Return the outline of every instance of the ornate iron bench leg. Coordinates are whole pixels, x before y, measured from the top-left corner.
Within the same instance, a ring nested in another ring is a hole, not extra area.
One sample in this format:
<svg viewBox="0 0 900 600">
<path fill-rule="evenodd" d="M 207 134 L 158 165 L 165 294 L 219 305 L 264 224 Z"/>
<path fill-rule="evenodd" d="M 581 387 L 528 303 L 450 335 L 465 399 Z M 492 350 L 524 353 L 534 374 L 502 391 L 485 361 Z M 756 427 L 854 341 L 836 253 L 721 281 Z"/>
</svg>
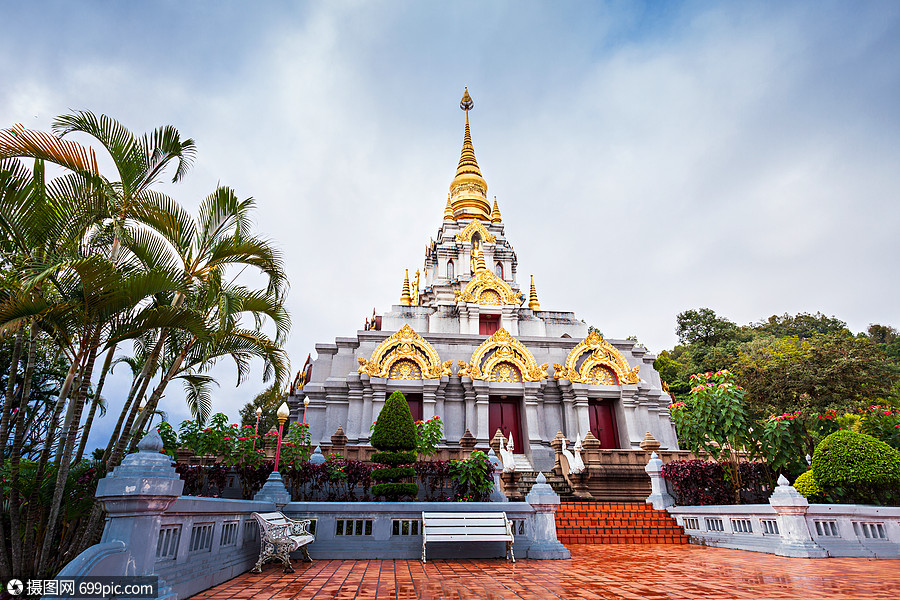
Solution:
<svg viewBox="0 0 900 600">
<path fill-rule="evenodd" d="M 280 545 L 276 553 L 276 557 L 283 563 L 284 573 L 289 573 L 294 572 L 293 566 L 292 568 L 289 555 L 290 551 L 288 545 Z"/>
<path fill-rule="evenodd" d="M 515 563 L 514 551 L 513 546 L 511 542 L 507 542 L 508 553 L 508 557 L 511 558 L 512 563 Z"/>
<path fill-rule="evenodd" d="M 306 545 L 300 547 L 303 557 L 303 562 L 313 562 L 310 556 L 309 555 Z"/>
<path fill-rule="evenodd" d="M 258 574 L 262 572 L 261 566 L 275 555 L 275 548 L 271 543 L 264 541 L 259 557 L 255 565 L 251 570 L 252 573 Z"/>
</svg>

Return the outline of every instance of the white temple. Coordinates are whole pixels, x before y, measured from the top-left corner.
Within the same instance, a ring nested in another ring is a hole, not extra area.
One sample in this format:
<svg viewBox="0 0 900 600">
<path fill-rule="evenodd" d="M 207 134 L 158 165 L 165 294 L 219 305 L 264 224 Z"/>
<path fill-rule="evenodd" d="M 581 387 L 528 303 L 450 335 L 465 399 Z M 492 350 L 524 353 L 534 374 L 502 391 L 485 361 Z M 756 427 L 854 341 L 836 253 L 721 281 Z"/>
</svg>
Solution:
<svg viewBox="0 0 900 600">
<path fill-rule="evenodd" d="M 402 390 L 416 419 L 427 419 L 437 414 L 444 422 L 445 444 L 454 447 L 468 429 L 483 448 L 498 429 L 514 439 L 514 452 L 525 467 L 549 471 L 555 458 L 550 442 L 559 430 L 570 440 L 591 432 L 605 448 L 636 449 L 648 431 L 661 443 L 661 449 L 678 449 L 675 432 L 667 407 L 671 401 L 653 367 L 654 356 L 630 340 L 605 340 L 571 312 L 541 310 L 532 277 L 527 299 L 517 280 L 517 256 L 507 239 L 497 200 L 488 201 L 487 186 L 476 161 L 467 112 L 474 106 L 466 90 L 460 105 L 467 113 L 461 156 L 436 238 L 428 244 L 423 271 L 404 278 L 400 303 L 382 315 L 373 315 L 355 335 L 315 346 L 317 357 L 296 376 L 289 401 L 294 419 L 303 415 L 303 400 L 309 399 L 307 418 L 314 444 L 326 441 L 341 426 L 351 444 L 368 444 L 370 426 L 390 392 Z"/>
</svg>

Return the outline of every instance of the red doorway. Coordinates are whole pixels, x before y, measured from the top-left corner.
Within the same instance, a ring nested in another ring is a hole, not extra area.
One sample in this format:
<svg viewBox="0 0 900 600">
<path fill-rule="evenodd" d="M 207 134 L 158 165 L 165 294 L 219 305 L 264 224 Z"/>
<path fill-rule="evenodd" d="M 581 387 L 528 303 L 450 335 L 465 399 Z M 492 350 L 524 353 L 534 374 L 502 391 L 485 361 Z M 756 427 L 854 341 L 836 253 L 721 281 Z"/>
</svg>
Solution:
<svg viewBox="0 0 900 600">
<path fill-rule="evenodd" d="M 479 317 L 479 335 L 492 335 L 498 331 L 500 326 L 500 315 L 493 315 L 481 314 Z"/>
<path fill-rule="evenodd" d="M 423 420 L 423 394 L 419 393 L 403 393 L 407 401 L 413 421 Z"/>
<path fill-rule="evenodd" d="M 589 403 L 589 417 L 591 433 L 599 440 L 601 449 L 614 449 L 618 448 L 618 435 L 617 426 L 612 404 L 610 401 L 593 402 L 593 401 Z"/>
<path fill-rule="evenodd" d="M 501 398 L 492 396 L 489 400 L 489 435 L 492 439 L 498 428 L 499 428 L 506 439 L 512 434 L 515 454 L 524 454 L 524 440 L 521 433 L 519 414 L 520 398 Z"/>
</svg>

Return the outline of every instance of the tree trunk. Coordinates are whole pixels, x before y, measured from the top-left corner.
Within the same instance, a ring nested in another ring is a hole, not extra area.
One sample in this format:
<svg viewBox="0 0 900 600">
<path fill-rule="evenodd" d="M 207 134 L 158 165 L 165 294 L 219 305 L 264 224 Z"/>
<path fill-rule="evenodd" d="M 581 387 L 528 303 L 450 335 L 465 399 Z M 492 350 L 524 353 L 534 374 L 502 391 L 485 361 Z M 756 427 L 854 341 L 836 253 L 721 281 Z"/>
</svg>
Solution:
<svg viewBox="0 0 900 600">
<path fill-rule="evenodd" d="M 24 329 L 21 324 L 17 331 L 9 372 L 6 392 L 0 417 L 0 440 L 5 448 L 7 442 L 9 430 L 8 423 L 14 397 L 14 388 L 17 377 L 23 338 Z M 6 540 L 10 539 L 5 534 L 4 520 L 0 517 L 0 579 L 8 579 L 14 574 L 11 570 L 10 555 Z"/>
<path fill-rule="evenodd" d="M 93 401 L 81 436 L 81 440 L 79 446 L 74 462 L 77 463 L 82 459 L 92 425 L 94 416 L 101 399 L 101 394 L 108 371 L 109 371 L 113 356 L 116 349 L 115 343 L 109 350 L 105 359 L 99 379 L 93 395 Z"/>
<path fill-rule="evenodd" d="M 52 547 L 58 552 L 65 550 L 56 544 L 55 539 L 59 527 L 60 513 L 67 479 L 70 469 L 76 435 L 80 424 L 81 416 L 85 400 L 88 394 L 93 367 L 98 353 L 96 348 L 102 329 L 98 327 L 88 340 L 87 359 L 81 379 L 81 386 L 76 399 L 70 403 L 67 419 L 69 426 L 68 435 L 61 453 L 54 492 L 49 515 L 47 532 L 45 536 L 39 564 L 38 573 L 42 573 L 46 570 Z"/>
<path fill-rule="evenodd" d="M 26 522 L 23 546 L 23 557 L 35 557 L 35 540 L 40 538 L 38 530 L 38 519 L 41 507 L 38 499 L 40 488 L 39 482 L 41 482 L 52 451 L 52 441 L 55 435 L 56 425 L 70 391 L 81 360 L 81 355 L 77 354 L 72 359 L 70 367 L 54 408 L 48 427 L 46 442 L 40 456 L 35 478 L 36 483 L 27 501 L 29 508 Z M 31 574 L 36 574 L 36 562 L 32 567 Z"/>
<path fill-rule="evenodd" d="M 25 411 L 30 399 L 30 393 L 36 357 L 36 351 L 38 331 L 37 322 L 31 324 L 27 363 L 24 376 L 21 396 L 16 417 L 15 430 L 10 458 L 10 528 L 12 568 L 12 573 L 22 574 L 22 534 L 20 506 L 21 502 L 21 494 L 18 488 L 19 484 L 21 451 L 24 440 L 25 416 Z"/>
</svg>

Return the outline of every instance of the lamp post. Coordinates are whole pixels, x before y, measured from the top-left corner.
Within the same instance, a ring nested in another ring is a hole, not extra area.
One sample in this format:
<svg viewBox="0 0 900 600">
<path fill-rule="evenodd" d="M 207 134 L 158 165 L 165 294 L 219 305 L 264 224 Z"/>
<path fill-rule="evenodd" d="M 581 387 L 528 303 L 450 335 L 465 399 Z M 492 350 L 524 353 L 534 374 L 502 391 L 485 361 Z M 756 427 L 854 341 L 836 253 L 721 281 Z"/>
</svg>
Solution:
<svg viewBox="0 0 900 600">
<path fill-rule="evenodd" d="M 304 403 L 303 401 L 304 407 L 303 424 L 306 425 L 307 423 L 306 416 L 307 412 L 307 408 L 310 402 L 309 398 L 307 397 L 308 398 L 304 398 Z"/>
<path fill-rule="evenodd" d="M 280 451 L 282 440 L 282 434 L 283 426 L 289 415 L 289 407 L 284 401 L 279 408 L 276 414 L 279 423 L 278 440 L 276 449 L 276 453 L 274 471 L 278 472 L 280 456 Z"/>
<path fill-rule="evenodd" d="M 252 447 L 255 451 L 255 444 L 258 437 L 258 427 L 260 418 L 262 413 L 262 409 L 258 406 L 255 412 L 256 416 L 255 432 L 255 436 L 253 442 Z"/>
</svg>

